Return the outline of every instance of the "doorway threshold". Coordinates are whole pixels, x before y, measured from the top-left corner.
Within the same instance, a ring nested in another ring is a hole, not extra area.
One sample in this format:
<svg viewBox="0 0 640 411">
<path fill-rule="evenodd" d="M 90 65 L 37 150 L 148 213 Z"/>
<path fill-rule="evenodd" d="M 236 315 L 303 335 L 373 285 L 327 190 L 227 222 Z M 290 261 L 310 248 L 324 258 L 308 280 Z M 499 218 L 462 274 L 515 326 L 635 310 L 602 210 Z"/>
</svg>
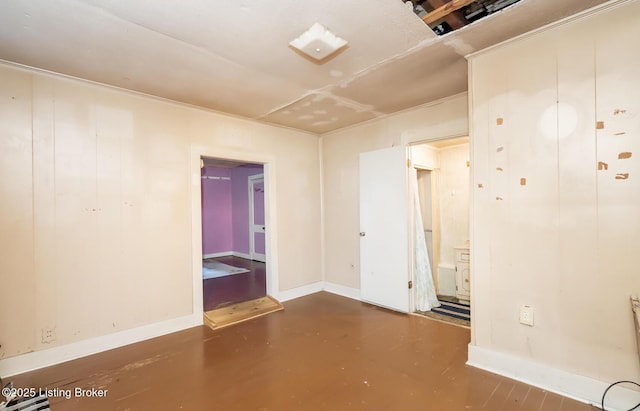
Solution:
<svg viewBox="0 0 640 411">
<path fill-rule="evenodd" d="M 283 310 L 284 306 L 278 301 L 270 296 L 267 296 L 239 303 L 209 311 L 204 313 L 204 321 L 206 325 L 215 330 L 221 329 L 233 325 L 237 324 L 266 315 L 275 312 Z"/>
<path fill-rule="evenodd" d="M 417 314 L 439 321 L 460 326 L 466 328 L 470 328 L 470 305 L 468 301 L 457 299 L 459 298 L 438 295 L 437 297 L 441 305 L 426 312 L 416 311 Z"/>
</svg>

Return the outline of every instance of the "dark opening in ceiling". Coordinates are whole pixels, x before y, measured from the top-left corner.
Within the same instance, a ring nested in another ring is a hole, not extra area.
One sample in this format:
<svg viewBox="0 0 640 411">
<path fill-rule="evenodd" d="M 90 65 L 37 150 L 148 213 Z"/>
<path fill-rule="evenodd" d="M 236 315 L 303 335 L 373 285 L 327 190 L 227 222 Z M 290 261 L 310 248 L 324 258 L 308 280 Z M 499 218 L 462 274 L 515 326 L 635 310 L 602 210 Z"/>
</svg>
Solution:
<svg viewBox="0 0 640 411">
<path fill-rule="evenodd" d="M 405 3 L 413 7 L 413 11 L 417 15 L 438 35 L 442 35 L 458 29 L 503 9 L 521 0 L 412 0 Z"/>
</svg>

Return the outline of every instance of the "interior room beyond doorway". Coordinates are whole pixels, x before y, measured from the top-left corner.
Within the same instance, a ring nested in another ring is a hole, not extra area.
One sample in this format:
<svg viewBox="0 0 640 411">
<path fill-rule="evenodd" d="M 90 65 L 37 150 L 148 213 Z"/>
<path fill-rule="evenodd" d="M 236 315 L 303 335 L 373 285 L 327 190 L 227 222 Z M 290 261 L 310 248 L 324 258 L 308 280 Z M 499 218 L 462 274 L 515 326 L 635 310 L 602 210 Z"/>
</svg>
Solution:
<svg viewBox="0 0 640 411">
<path fill-rule="evenodd" d="M 420 210 L 424 228 L 424 235 L 435 288 L 441 306 L 423 314 L 433 318 L 466 326 L 470 325 L 469 233 L 470 187 L 469 137 L 459 137 L 415 145 L 411 147 L 412 161 L 417 173 Z"/>
<path fill-rule="evenodd" d="M 211 158 L 202 158 L 201 167 L 202 245 L 203 301 L 203 312 L 266 296 L 265 203 L 264 165 Z"/>
</svg>

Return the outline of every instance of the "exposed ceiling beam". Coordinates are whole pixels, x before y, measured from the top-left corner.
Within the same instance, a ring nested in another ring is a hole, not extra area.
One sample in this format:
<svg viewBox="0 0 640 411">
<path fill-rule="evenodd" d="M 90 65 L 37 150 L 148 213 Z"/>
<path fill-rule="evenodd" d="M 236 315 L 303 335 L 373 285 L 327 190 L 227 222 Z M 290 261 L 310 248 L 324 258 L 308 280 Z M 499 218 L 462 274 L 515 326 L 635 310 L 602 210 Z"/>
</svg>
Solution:
<svg viewBox="0 0 640 411">
<path fill-rule="evenodd" d="M 464 16 L 461 11 L 453 11 L 443 19 L 445 20 L 453 30 L 456 30 L 470 23 L 468 22 Z M 448 2 L 445 0 L 426 0 L 427 2 L 432 8 L 434 10 L 447 4 Z"/>
<path fill-rule="evenodd" d="M 466 6 L 475 1 L 476 0 L 452 0 L 444 5 L 432 11 L 423 17 L 422 18 L 426 24 L 430 24 L 435 22 L 445 17 L 451 13 L 461 8 Z"/>
</svg>

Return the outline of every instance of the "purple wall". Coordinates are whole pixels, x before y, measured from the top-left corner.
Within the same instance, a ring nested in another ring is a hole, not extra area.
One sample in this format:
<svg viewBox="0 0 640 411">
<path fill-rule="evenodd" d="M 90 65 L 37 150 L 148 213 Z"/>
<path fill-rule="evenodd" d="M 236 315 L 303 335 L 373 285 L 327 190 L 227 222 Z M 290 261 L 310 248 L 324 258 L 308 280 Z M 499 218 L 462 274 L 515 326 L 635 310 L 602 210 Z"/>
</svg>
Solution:
<svg viewBox="0 0 640 411">
<path fill-rule="evenodd" d="M 201 172 L 203 176 L 231 177 L 231 180 L 224 180 L 202 179 L 202 214 L 203 254 L 223 253 L 232 251 L 249 255 L 249 210 L 248 177 L 263 173 L 263 165 L 247 165 L 230 169 L 217 168 L 208 166 L 204 167 Z"/>
<path fill-rule="evenodd" d="M 232 180 L 201 179 L 202 193 L 202 210 L 203 254 L 209 254 L 226 252 L 231 251 L 233 246 L 232 227 Z M 210 176 L 232 178 L 230 169 L 225 169 L 206 166 L 201 171 L 202 176 Z"/>
<path fill-rule="evenodd" d="M 234 209 L 233 216 L 233 250 L 240 253 L 249 254 L 250 250 L 249 237 L 249 205 L 248 182 L 248 177 L 254 175 L 263 173 L 263 165 L 247 165 L 232 169 L 232 193 Z"/>
</svg>

